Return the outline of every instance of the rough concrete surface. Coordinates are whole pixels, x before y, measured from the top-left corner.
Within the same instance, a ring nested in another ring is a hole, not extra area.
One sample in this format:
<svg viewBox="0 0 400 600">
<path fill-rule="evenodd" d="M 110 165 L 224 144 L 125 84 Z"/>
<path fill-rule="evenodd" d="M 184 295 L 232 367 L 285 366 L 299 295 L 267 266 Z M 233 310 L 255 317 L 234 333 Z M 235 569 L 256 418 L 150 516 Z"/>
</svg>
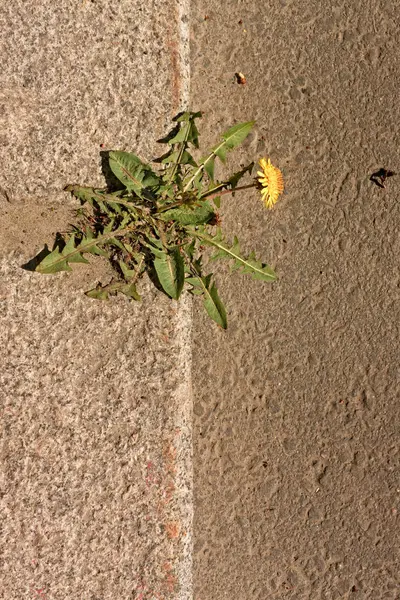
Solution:
<svg viewBox="0 0 400 600">
<path fill-rule="evenodd" d="M 104 186 L 100 149 L 129 149 L 146 158 L 163 153 L 154 141 L 166 134 L 175 113 L 185 102 L 186 86 L 181 5 L 174 1 L 145 3 L 128 0 L 111 3 L 106 0 L 18 1 L 0 5 L 1 48 L 0 103 L 1 150 L 0 197 L 2 224 L 0 235 L 0 337 L 2 349 L 0 379 L 1 432 L 0 525 L 0 597 L 6 600 L 36 599 L 135 600 L 191 597 L 191 494 L 190 333 L 190 304 L 176 305 L 143 281 L 144 304 L 132 304 L 121 299 L 103 305 L 82 295 L 111 271 L 98 259 L 72 273 L 47 278 L 20 268 L 47 243 L 51 244 L 57 231 L 67 231 L 77 205 L 61 189 L 69 183 Z"/>
<path fill-rule="evenodd" d="M 219 270 L 219 289 L 229 308 L 227 333 L 210 326 L 199 305 L 195 310 L 193 347 L 195 514 L 194 590 L 196 600 L 343 599 L 399 599 L 400 567 L 398 543 L 399 509 L 399 259 L 400 175 L 390 178 L 382 190 L 368 179 L 381 166 L 399 173 L 400 12 L 398 2 L 347 0 L 336 2 L 272 0 L 265 4 L 246 1 L 192 1 L 191 88 L 193 109 L 205 111 L 205 144 L 215 143 L 217 132 L 236 122 L 257 119 L 256 129 L 241 153 L 229 156 L 232 168 L 266 155 L 283 171 L 287 191 L 272 212 L 264 209 L 256 191 L 223 200 L 222 226 L 277 269 L 279 280 L 271 286 Z M 243 86 L 235 83 L 234 72 L 243 72 L 248 82 Z"/>
<path fill-rule="evenodd" d="M 9 600 L 100 600 L 399 599 L 398 543 L 399 453 L 398 447 L 399 175 L 391 178 L 382 190 L 368 179 L 381 166 L 399 172 L 399 9 L 395 0 L 345 0 L 323 3 L 312 0 L 271 0 L 268 5 L 247 1 L 192 1 L 190 24 L 187 1 L 18 0 L 0 4 L 1 49 L 0 98 L 1 171 L 0 176 L 0 334 L 1 346 L 0 597 Z M 21 269 L 21 265 L 71 223 L 76 205 L 61 189 L 68 183 L 102 185 L 100 149 L 130 149 L 145 157 L 160 153 L 153 141 L 165 134 L 172 116 L 189 101 L 189 69 L 191 73 L 191 109 L 204 111 L 202 138 L 206 146 L 215 143 L 218 132 L 241 120 L 257 119 L 257 126 L 241 150 L 230 156 L 231 168 L 266 155 L 283 170 L 286 192 L 273 211 L 265 211 L 255 191 L 222 202 L 222 227 L 276 268 L 280 280 L 267 285 L 215 267 L 220 292 L 228 307 L 229 329 L 224 333 L 209 321 L 196 302 L 193 343 L 195 510 L 194 591 L 192 587 L 192 518 L 190 302 L 177 306 L 143 281 L 144 304 L 131 304 L 122 299 L 102 305 L 82 293 L 110 272 L 100 259 L 50 279 Z M 190 25 L 191 65 L 184 50 Z M 241 71 L 248 83 L 239 86 L 233 74 Z"/>
</svg>

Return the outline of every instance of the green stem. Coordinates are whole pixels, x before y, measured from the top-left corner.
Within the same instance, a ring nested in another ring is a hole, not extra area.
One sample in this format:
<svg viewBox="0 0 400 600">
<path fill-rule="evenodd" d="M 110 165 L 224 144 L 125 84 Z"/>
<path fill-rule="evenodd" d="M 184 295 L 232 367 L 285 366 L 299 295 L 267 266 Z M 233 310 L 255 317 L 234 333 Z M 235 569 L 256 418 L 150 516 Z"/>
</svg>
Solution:
<svg viewBox="0 0 400 600">
<path fill-rule="evenodd" d="M 212 199 L 219 196 L 235 193 L 235 192 L 256 187 L 255 183 L 247 185 L 237 187 L 232 189 L 216 192 L 213 190 L 218 189 L 219 186 L 208 191 L 203 194 L 198 198 L 194 198 L 194 201 L 197 201 L 205 199 Z M 186 199 L 182 199 L 161 208 L 156 214 L 159 214 L 188 203 Z M 223 186 L 224 184 L 220 184 Z"/>
<path fill-rule="evenodd" d="M 256 187 L 255 183 L 251 184 L 250 184 L 243 186 L 241 186 L 227 190 L 225 190 L 209 194 L 214 191 L 212 190 L 211 190 L 200 196 L 200 199 L 212 199 L 219 196 L 235 193 L 235 192 Z"/>
<path fill-rule="evenodd" d="M 141 255 L 141 259 L 140 262 L 138 262 L 137 268 L 134 270 L 136 271 L 134 276 L 131 282 L 130 283 L 136 284 L 137 280 L 138 280 L 141 273 L 141 271 L 142 265 L 144 261 L 144 255 Z"/>
<path fill-rule="evenodd" d="M 186 148 L 191 128 L 191 121 L 188 121 L 186 125 L 186 129 L 185 138 L 183 142 L 181 142 L 181 145 L 176 163 L 173 166 L 173 168 L 170 175 L 168 183 L 170 184 L 173 180 L 177 169 L 184 152 Z"/>
<path fill-rule="evenodd" d="M 167 205 L 159 209 L 156 213 L 157 214 L 159 214 L 165 212 L 169 210 L 180 206 L 184 204 L 187 204 L 187 200 L 186 199 L 182 199 Z M 200 199 L 196 198 L 194 200 L 198 201 Z"/>
<path fill-rule="evenodd" d="M 198 168 L 194 174 L 186 185 L 183 191 L 185 192 L 189 189 L 193 182 L 199 174 L 204 169 L 206 164 L 213 158 L 217 156 L 216 152 L 226 143 L 225 139 L 216 149 L 216 150 L 210 153 L 210 154 L 205 160 Z"/>
</svg>

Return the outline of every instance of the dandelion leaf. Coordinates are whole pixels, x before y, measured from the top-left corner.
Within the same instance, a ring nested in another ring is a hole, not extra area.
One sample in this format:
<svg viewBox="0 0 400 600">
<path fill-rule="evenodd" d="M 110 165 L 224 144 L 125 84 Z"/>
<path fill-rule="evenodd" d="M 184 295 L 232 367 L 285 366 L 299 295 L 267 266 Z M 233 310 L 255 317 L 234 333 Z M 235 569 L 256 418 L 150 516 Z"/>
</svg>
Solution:
<svg viewBox="0 0 400 600">
<path fill-rule="evenodd" d="M 249 274 L 255 279 L 271 282 L 276 280 L 276 276 L 273 270 L 267 265 L 256 259 L 254 253 L 251 253 L 249 257 L 244 257 L 241 255 L 240 246 L 237 238 L 235 237 L 232 247 L 228 245 L 223 238 L 221 230 L 219 228 L 215 236 L 211 236 L 201 231 L 191 230 L 197 238 L 206 244 L 214 247 L 216 250 L 211 259 L 228 259 L 233 260 L 232 268 L 239 271 L 244 274 Z"/>
<path fill-rule="evenodd" d="M 133 191 L 137 196 L 142 197 L 146 188 L 152 187 L 159 184 L 159 180 L 155 173 L 151 170 L 150 166 L 142 162 L 135 154 L 121 151 L 113 151 L 109 153 L 109 164 L 111 169 L 114 174 L 129 191 Z"/>
<path fill-rule="evenodd" d="M 108 300 L 111 295 L 116 295 L 117 293 L 121 293 L 137 301 L 141 301 L 141 298 L 137 291 L 134 283 L 127 284 L 127 283 L 118 281 L 116 282 L 112 281 L 112 282 L 104 286 L 99 284 L 93 289 L 86 292 L 85 293 L 88 297 L 96 299 L 104 300 Z"/>
<path fill-rule="evenodd" d="M 209 202 L 203 201 L 199 207 L 182 206 L 178 208 L 168 210 L 160 214 L 159 218 L 165 221 L 174 221 L 184 225 L 188 225 L 205 224 L 212 220 L 215 214 Z"/>
<path fill-rule="evenodd" d="M 256 121 L 250 121 L 235 125 L 222 134 L 223 141 L 212 149 L 213 154 L 219 157 L 222 162 L 225 162 L 227 152 L 235 148 L 241 144 L 248 135 L 253 127 Z"/>
<path fill-rule="evenodd" d="M 219 296 L 215 283 L 211 282 L 212 275 L 210 274 L 206 276 L 197 275 L 197 276 L 187 277 L 185 281 L 192 286 L 191 293 L 194 295 L 202 295 L 203 297 L 204 308 L 211 319 L 224 329 L 227 329 L 227 321 L 226 310 Z"/>
<path fill-rule="evenodd" d="M 174 151 L 170 152 L 162 158 L 161 162 L 164 164 L 171 164 L 169 163 L 178 164 L 184 164 L 182 165 L 188 164 L 197 167 L 197 165 L 194 159 L 191 154 L 187 151 L 180 152 L 178 149 Z"/>
<path fill-rule="evenodd" d="M 184 263 L 183 258 L 178 248 L 169 249 L 167 250 L 152 246 L 148 246 L 155 256 L 154 263 L 154 267 L 161 285 L 167 295 L 176 300 L 178 300 L 183 288 L 184 282 Z"/>
</svg>

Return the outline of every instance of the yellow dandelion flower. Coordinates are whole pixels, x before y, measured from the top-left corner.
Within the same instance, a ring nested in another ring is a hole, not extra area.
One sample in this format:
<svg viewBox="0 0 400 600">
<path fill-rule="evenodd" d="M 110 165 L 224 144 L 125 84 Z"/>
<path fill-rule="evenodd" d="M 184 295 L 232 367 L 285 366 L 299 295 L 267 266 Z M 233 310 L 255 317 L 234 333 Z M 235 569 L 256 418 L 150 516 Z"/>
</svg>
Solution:
<svg viewBox="0 0 400 600">
<path fill-rule="evenodd" d="M 278 199 L 279 195 L 283 193 L 284 187 L 283 177 L 281 171 L 276 167 L 271 164 L 270 159 L 261 158 L 259 161 L 262 171 L 256 172 L 259 176 L 258 181 L 262 187 L 261 191 L 261 195 L 266 207 L 271 209 Z"/>
</svg>

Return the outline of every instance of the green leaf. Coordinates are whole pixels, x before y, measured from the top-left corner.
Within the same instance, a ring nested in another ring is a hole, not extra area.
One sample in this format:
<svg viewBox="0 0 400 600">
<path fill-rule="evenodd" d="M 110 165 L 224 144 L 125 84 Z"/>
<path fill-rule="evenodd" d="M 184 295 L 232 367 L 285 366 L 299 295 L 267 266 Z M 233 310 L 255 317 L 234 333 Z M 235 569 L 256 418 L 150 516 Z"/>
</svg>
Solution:
<svg viewBox="0 0 400 600">
<path fill-rule="evenodd" d="M 193 166 L 197 167 L 197 165 L 190 153 L 186 150 L 182 152 L 177 150 L 170 153 L 164 158 L 163 158 L 161 162 L 167 164 L 171 163 L 178 164 L 189 164 Z"/>
<path fill-rule="evenodd" d="M 176 134 L 168 138 L 167 143 L 171 145 L 182 143 L 186 144 L 190 141 L 197 149 L 199 145 L 198 141 L 199 133 L 194 121 L 191 118 L 188 122 L 182 123 L 179 129 Z"/>
<path fill-rule="evenodd" d="M 96 288 L 90 290 L 85 292 L 85 296 L 86 295 L 91 298 L 95 299 L 104 300 L 108 300 L 109 298 L 109 291 L 103 288 L 108 286 L 104 286 L 104 287 L 99 284 Z"/>
<path fill-rule="evenodd" d="M 111 282 L 110 284 L 104 285 L 99 284 L 93 289 L 86 292 L 85 293 L 88 297 L 96 299 L 104 300 L 108 300 L 110 295 L 116 295 L 117 293 L 121 293 L 137 301 L 141 301 L 141 297 L 138 293 L 134 283 L 128 284 L 124 282 Z"/>
<path fill-rule="evenodd" d="M 209 293 L 205 293 L 204 304 L 206 310 L 209 316 L 219 325 L 224 329 L 228 328 L 227 327 L 227 320 L 226 311 L 224 306 L 218 295 L 217 289 L 214 282 L 211 287 L 206 291 Z"/>
<path fill-rule="evenodd" d="M 136 287 L 134 283 L 130 283 L 122 287 L 118 290 L 121 294 L 122 293 L 128 297 L 132 298 L 132 299 L 137 301 L 141 301 L 141 297 L 139 293 L 137 291 Z"/>
<path fill-rule="evenodd" d="M 181 114 L 173 119 L 173 121 L 178 122 L 182 122 L 196 119 L 197 118 L 201 118 L 203 113 L 199 112 L 194 112 L 186 111 Z"/>
<path fill-rule="evenodd" d="M 216 146 L 213 150 L 213 154 L 215 154 L 219 159 L 220 157 L 221 162 L 225 163 L 226 161 L 227 147 L 223 144 Z"/>
<path fill-rule="evenodd" d="M 225 144 L 227 148 L 231 149 L 235 148 L 241 144 L 250 132 L 254 125 L 256 121 L 249 121 L 251 122 L 246 122 L 235 125 L 222 134 L 223 139 L 225 140 Z"/>
<path fill-rule="evenodd" d="M 104 243 L 109 244 L 115 246 L 123 251 L 125 251 L 125 247 L 123 243 L 116 238 L 115 237 L 111 237 Z"/>
<path fill-rule="evenodd" d="M 254 253 L 251 253 L 249 257 L 241 257 L 240 250 L 239 242 L 235 236 L 233 246 L 229 247 L 223 239 L 220 228 L 214 237 L 197 230 L 187 228 L 190 232 L 204 243 L 213 246 L 217 249 L 216 253 L 210 259 L 226 258 L 234 261 L 233 268 L 240 270 L 241 273 L 250 274 L 254 279 L 271 282 L 276 280 L 276 276 L 273 270 L 268 266 L 256 259 Z"/>
<path fill-rule="evenodd" d="M 197 207 L 183 206 L 165 211 L 156 216 L 164 221 L 174 221 L 184 225 L 206 224 L 214 218 L 215 214 L 209 202 L 203 201 L 200 206 Z"/>
<path fill-rule="evenodd" d="M 75 234 L 72 234 L 62 250 L 57 247 L 42 260 L 36 267 L 36 271 L 43 274 L 52 274 L 63 271 L 72 271 L 71 267 L 69 266 L 69 262 L 78 263 L 88 263 L 87 259 L 84 258 L 81 253 L 75 249 Z"/>
<path fill-rule="evenodd" d="M 106 203 L 110 205 L 113 209 L 118 210 L 120 209 L 120 204 L 125 206 L 134 208 L 132 203 L 127 200 L 121 200 L 120 196 L 123 190 L 111 193 L 107 193 L 106 191 L 80 185 L 67 185 L 64 189 L 65 192 L 71 192 L 71 194 L 83 202 L 87 202 L 93 206 L 93 202 L 96 202 L 103 211 L 107 213 L 109 212 L 104 205 Z"/>
<path fill-rule="evenodd" d="M 181 143 L 187 141 L 187 136 L 186 127 L 180 127 L 180 128 L 176 135 L 171 138 L 168 140 L 168 144 L 172 145 L 174 144 Z"/>
<path fill-rule="evenodd" d="M 35 270 L 40 273 L 45 274 L 52 274 L 63 271 L 69 271 L 73 270 L 69 266 L 67 260 L 63 256 L 58 247 L 49 254 L 37 265 Z"/>
<path fill-rule="evenodd" d="M 136 262 L 135 268 L 131 268 L 122 260 L 118 261 L 122 274 L 126 282 L 131 283 L 135 282 L 143 271 L 145 266 L 144 262 L 145 258 L 143 254 L 139 253 L 135 253 L 131 258 Z"/>
<path fill-rule="evenodd" d="M 170 250 L 161 250 L 158 248 L 154 248 L 149 245 L 150 248 L 156 257 L 154 260 L 154 266 L 160 283 L 166 293 L 173 299 L 178 300 L 183 288 L 184 282 L 184 263 L 183 258 L 178 248 L 174 248 Z"/>
<path fill-rule="evenodd" d="M 191 293 L 198 295 L 202 294 L 204 297 L 204 306 L 211 319 L 215 321 L 218 325 L 224 329 L 227 329 L 227 317 L 225 308 L 218 294 L 217 289 L 214 283 L 211 283 L 211 279 L 212 275 L 205 276 L 198 276 L 188 277 L 185 281 L 193 286 Z"/>
<path fill-rule="evenodd" d="M 77 263 L 86 263 L 90 262 L 82 256 L 79 252 L 75 252 L 75 234 L 72 234 L 69 239 L 65 246 L 61 252 L 62 256 L 67 258 L 68 262 Z"/>
<path fill-rule="evenodd" d="M 215 163 L 215 159 L 213 158 L 206 162 L 205 165 L 205 170 L 208 176 L 211 181 L 214 181 L 214 175 Z"/>
<path fill-rule="evenodd" d="M 227 152 L 235 148 L 241 144 L 250 132 L 254 125 L 256 121 L 252 121 L 248 122 L 242 123 L 236 125 L 232 127 L 222 134 L 223 142 L 213 148 L 213 153 L 223 162 L 225 162 Z"/>
<path fill-rule="evenodd" d="M 133 228 L 129 227 L 122 227 L 113 231 L 101 234 L 99 234 L 95 237 L 92 231 L 88 227 L 82 237 L 80 243 L 76 246 L 75 234 L 72 234 L 61 252 L 58 247 L 45 257 L 37 266 L 35 270 L 40 273 L 47 274 L 51 274 L 62 271 L 72 271 L 68 264 L 80 262 L 85 263 L 89 262 L 83 256 L 84 253 L 88 253 L 103 256 L 109 258 L 109 253 L 99 246 L 107 243 L 112 240 L 117 236 L 124 235 Z"/>
<path fill-rule="evenodd" d="M 106 191 L 78 185 L 69 185 L 64 188 L 64 190 L 72 193 L 77 198 L 81 200 L 82 203 L 87 202 L 92 206 L 97 205 L 100 209 L 102 211 L 109 215 L 113 215 L 112 211 L 117 212 L 115 213 L 121 214 L 121 205 L 127 208 L 131 211 L 135 211 L 135 208 L 131 201 L 122 199 L 119 197 L 123 191 L 121 190 L 111 193 L 107 193 Z M 108 209 L 111 208 L 112 212 Z"/>
<path fill-rule="evenodd" d="M 124 261 L 120 260 L 118 261 L 121 269 L 123 276 L 126 281 L 129 281 L 135 274 L 135 270 L 128 267 Z"/>
<path fill-rule="evenodd" d="M 254 166 L 254 162 L 251 162 L 250 164 L 245 167 L 241 170 L 235 173 L 230 177 L 226 183 L 226 187 L 230 187 L 231 189 L 235 189 L 237 186 L 239 182 L 246 173 L 247 173 L 251 174 Z"/>
<path fill-rule="evenodd" d="M 203 169 L 207 171 L 209 163 L 210 163 L 214 160 L 215 156 L 219 157 L 222 162 L 225 162 L 227 152 L 235 148 L 247 137 L 256 122 L 254 121 L 247 122 L 238 124 L 232 127 L 222 134 L 223 141 L 219 144 L 212 148 L 211 153 L 206 158 L 202 160 L 200 165 L 196 171 L 185 185 L 183 191 L 185 192 L 189 190 L 199 174 Z"/>
<path fill-rule="evenodd" d="M 196 248 L 196 240 L 194 239 L 192 239 L 192 241 L 184 246 L 184 251 L 187 256 L 190 260 L 191 262 L 194 258 L 194 256 Z"/>
<path fill-rule="evenodd" d="M 151 170 L 150 166 L 145 164 L 135 155 L 131 153 L 118 151 L 113 151 L 109 153 L 109 164 L 111 169 L 114 174 L 129 191 L 132 191 L 140 197 L 142 197 L 145 189 L 149 187 L 153 187 L 159 184 L 159 180 L 155 173 Z"/>
</svg>

